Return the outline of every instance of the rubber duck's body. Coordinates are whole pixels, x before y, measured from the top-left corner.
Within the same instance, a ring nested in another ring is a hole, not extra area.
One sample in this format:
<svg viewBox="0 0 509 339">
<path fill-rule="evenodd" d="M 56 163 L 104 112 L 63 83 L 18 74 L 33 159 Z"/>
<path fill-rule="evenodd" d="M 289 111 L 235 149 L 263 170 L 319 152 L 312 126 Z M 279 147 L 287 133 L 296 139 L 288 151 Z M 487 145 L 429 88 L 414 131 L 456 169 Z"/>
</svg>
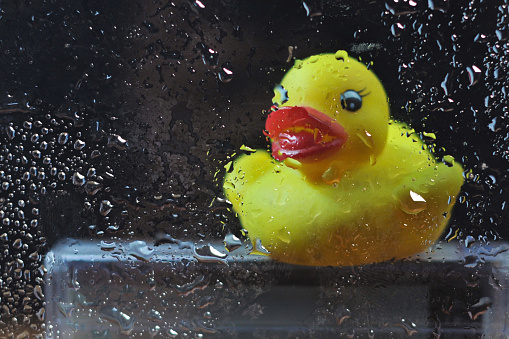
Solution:
<svg viewBox="0 0 509 339">
<path fill-rule="evenodd" d="M 384 89 L 376 76 L 363 65 L 342 50 L 334 54 L 325 54 L 298 61 L 284 78 L 274 100 L 278 108 L 267 118 L 266 131 L 272 142 L 272 156 L 262 149 L 235 159 L 233 170 L 225 175 L 224 191 L 252 241 L 259 239 L 275 260 L 295 264 L 320 266 L 358 265 L 408 257 L 425 249 L 436 241 L 446 226 L 452 208 L 463 182 L 461 165 L 438 163 L 415 132 L 403 123 L 389 121 L 389 108 Z"/>
</svg>

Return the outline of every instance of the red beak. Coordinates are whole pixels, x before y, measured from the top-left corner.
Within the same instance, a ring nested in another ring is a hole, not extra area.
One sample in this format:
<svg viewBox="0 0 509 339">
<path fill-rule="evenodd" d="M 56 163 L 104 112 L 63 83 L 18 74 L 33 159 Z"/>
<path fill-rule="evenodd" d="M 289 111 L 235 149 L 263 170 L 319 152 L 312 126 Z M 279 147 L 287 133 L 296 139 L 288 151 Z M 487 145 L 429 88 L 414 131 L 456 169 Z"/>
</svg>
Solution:
<svg viewBox="0 0 509 339">
<path fill-rule="evenodd" d="M 315 158 L 320 157 L 331 151 L 340 149 L 347 141 L 348 135 L 340 124 L 325 114 L 309 107 L 303 107 L 296 106 L 292 107 L 282 107 L 268 115 L 266 123 L 266 128 L 268 135 L 272 141 L 272 154 L 275 159 L 281 161 L 287 158 L 299 159 L 303 159 L 311 157 Z"/>
</svg>

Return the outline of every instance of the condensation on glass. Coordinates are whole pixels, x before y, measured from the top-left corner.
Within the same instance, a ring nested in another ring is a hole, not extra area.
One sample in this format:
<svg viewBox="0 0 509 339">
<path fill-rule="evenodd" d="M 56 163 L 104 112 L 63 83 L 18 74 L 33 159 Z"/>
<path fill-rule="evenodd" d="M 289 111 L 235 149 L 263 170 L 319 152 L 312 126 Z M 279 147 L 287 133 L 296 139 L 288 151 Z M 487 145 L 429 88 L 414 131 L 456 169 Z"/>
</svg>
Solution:
<svg viewBox="0 0 509 339">
<path fill-rule="evenodd" d="M 398 337 L 417 336 L 488 337 L 507 332 L 507 219 L 509 142 L 507 86 L 509 70 L 508 1 L 331 1 L 173 1 L 0 2 L 0 338 L 235 337 Z M 447 163 L 449 154 L 463 165 L 465 181 L 447 229 L 429 250 L 407 259 L 353 267 L 307 267 L 275 262 L 266 255 L 263 243 L 251 242 L 223 193 L 223 178 L 231 160 L 254 149 L 271 149 L 263 132 L 276 87 L 297 59 L 344 50 L 368 66 L 379 77 L 387 92 L 391 116 L 412 126 L 435 155 Z"/>
</svg>

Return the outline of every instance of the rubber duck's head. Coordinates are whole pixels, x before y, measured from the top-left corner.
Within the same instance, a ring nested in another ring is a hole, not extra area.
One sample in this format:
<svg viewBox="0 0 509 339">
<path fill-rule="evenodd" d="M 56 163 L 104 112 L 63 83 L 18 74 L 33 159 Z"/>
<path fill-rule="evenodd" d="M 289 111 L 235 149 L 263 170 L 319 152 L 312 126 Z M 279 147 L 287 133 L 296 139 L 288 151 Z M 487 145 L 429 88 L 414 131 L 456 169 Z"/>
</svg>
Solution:
<svg viewBox="0 0 509 339">
<path fill-rule="evenodd" d="M 274 158 L 280 161 L 291 160 L 306 171 L 313 180 L 321 178 L 324 182 L 331 183 L 339 181 L 342 174 L 357 165 L 367 162 L 375 163 L 377 155 L 381 153 L 385 145 L 388 131 L 389 109 L 388 102 L 384 88 L 376 76 L 362 63 L 351 57 L 344 51 L 339 51 L 334 54 L 324 54 L 312 56 L 304 60 L 297 60 L 293 68 L 288 71 L 280 85 L 276 87 L 273 102 L 278 108 L 269 115 L 266 124 L 267 133 L 272 142 L 272 153 Z"/>
</svg>

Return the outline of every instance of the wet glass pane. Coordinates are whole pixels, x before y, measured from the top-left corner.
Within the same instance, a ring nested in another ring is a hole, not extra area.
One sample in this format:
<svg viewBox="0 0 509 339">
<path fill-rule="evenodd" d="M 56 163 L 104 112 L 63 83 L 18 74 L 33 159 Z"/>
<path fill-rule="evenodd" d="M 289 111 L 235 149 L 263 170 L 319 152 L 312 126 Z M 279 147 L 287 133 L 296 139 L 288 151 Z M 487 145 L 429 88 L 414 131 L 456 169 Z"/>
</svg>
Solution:
<svg viewBox="0 0 509 339">
<path fill-rule="evenodd" d="M 509 52 L 508 31 L 509 5 L 507 0 L 486 1 L 404 0 L 372 1 L 205 1 L 0 1 L 0 338 L 86 338 L 249 337 L 456 338 L 507 336 L 508 264 L 508 163 L 509 157 L 508 90 Z"/>
</svg>

